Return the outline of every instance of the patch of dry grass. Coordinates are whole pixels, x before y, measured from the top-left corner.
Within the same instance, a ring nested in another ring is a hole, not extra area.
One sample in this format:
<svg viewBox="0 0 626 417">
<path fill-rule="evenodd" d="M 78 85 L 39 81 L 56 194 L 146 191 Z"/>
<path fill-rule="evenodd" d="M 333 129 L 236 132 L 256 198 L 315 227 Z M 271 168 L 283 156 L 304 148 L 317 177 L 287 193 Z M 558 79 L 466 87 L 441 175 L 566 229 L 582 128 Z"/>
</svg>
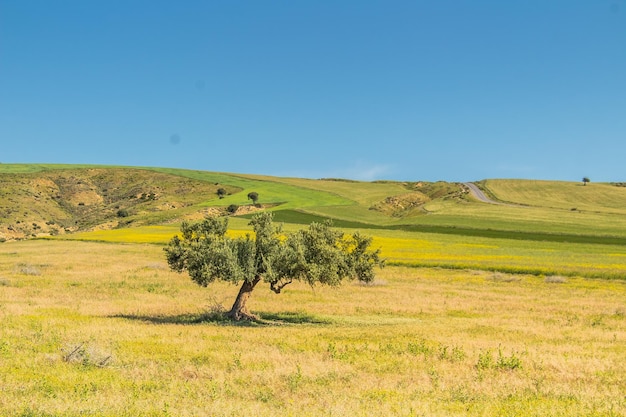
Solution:
<svg viewBox="0 0 626 417">
<path fill-rule="evenodd" d="M 218 319 L 219 305 L 232 303 L 238 288 L 223 284 L 200 289 L 188 277 L 168 271 L 161 248 L 153 245 L 52 241 L 31 241 L 0 244 L 0 275 L 12 284 L 0 286 L 0 415 L 93 416 L 317 416 L 321 415 L 476 416 L 517 415 L 554 416 L 605 416 L 626 414 L 626 316 L 626 282 L 569 278 L 557 286 L 538 276 L 495 274 L 491 272 L 391 267 L 381 271 L 377 279 L 381 285 L 363 286 L 349 283 L 337 289 L 292 284 L 279 296 L 261 286 L 251 298 L 251 309 L 265 318 L 265 324 L 233 325 Z M 39 275 L 22 274 L 15 269 L 19 264 L 46 265 Z"/>
</svg>

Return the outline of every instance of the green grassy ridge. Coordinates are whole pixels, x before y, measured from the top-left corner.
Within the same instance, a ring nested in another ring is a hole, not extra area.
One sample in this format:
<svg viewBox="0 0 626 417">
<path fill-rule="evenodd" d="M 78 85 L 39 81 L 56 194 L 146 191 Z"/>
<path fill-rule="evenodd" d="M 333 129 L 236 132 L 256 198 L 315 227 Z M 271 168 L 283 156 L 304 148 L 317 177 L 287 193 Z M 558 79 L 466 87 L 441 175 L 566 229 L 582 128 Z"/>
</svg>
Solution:
<svg viewBox="0 0 626 417">
<path fill-rule="evenodd" d="M 216 182 L 241 188 L 242 192 L 225 197 L 220 200 L 207 201 L 203 206 L 221 206 L 233 204 L 242 205 L 251 203 L 247 198 L 247 194 L 253 191 L 259 193 L 259 202 L 263 204 L 274 204 L 279 205 L 283 208 L 293 208 L 332 205 L 355 205 L 354 201 L 338 195 L 318 190 L 313 190 L 293 185 L 283 184 L 278 181 L 272 181 L 267 178 L 239 174 L 221 173 L 162 168 L 146 168 L 154 171 L 176 175 L 203 181 Z"/>
<path fill-rule="evenodd" d="M 482 188 L 497 200 L 503 202 L 522 205 L 530 207 L 540 207 L 566 210 L 593 211 L 611 214 L 626 214 L 626 188 L 604 183 L 590 183 L 586 185 L 576 182 L 537 180 L 520 180 L 488 179 L 481 183 Z"/>
<path fill-rule="evenodd" d="M 355 224 L 359 227 L 401 229 L 413 228 L 417 230 L 441 233 L 466 234 L 475 235 L 480 230 L 486 230 L 481 234 L 487 237 L 494 237 L 504 236 L 508 238 L 556 241 L 596 241 L 609 244 L 622 244 L 626 238 L 626 221 L 602 208 L 594 207 L 588 204 L 573 212 L 567 203 L 563 208 L 541 207 L 540 200 L 535 199 L 535 206 L 518 207 L 488 205 L 480 202 L 461 199 L 434 199 L 427 203 L 424 211 L 432 215 L 411 215 L 399 217 L 387 216 L 369 208 L 372 203 L 383 199 L 385 195 L 390 196 L 422 189 L 415 187 L 407 187 L 408 183 L 364 183 L 352 181 L 318 180 L 291 178 L 276 178 L 280 183 L 295 184 L 309 188 L 320 187 L 327 191 L 350 198 L 360 204 L 334 206 L 330 205 L 301 207 L 305 211 L 310 214 L 309 219 L 316 220 L 332 218 L 334 222 L 342 227 L 349 227 Z M 575 191 L 582 191 L 578 183 L 565 183 L 570 200 L 576 198 Z M 556 182 L 531 182 L 538 187 Z M 608 192 L 616 191 L 617 187 L 605 185 Z M 292 221 L 293 214 L 288 214 L 286 221 Z M 599 199 L 596 205 L 601 205 L 603 200 Z M 598 240 L 588 236 L 599 236 Z M 527 180 L 519 180 L 524 185 Z M 277 211 L 287 207 L 277 207 Z M 261 177 L 268 180 L 273 177 Z M 540 189 L 536 195 L 542 194 Z M 513 185 L 518 180 L 512 180 Z"/>
<path fill-rule="evenodd" d="M 293 224 L 303 224 L 331 219 L 337 227 L 376 229 L 401 230 L 421 232 L 538 241 L 573 242 L 626 245 L 626 217 L 619 213 L 622 202 L 626 205 L 626 189 L 606 184 L 591 183 L 587 185 L 554 181 L 508 180 L 484 180 L 490 192 L 501 200 L 527 204 L 532 200 L 534 206 L 516 207 L 491 205 L 460 198 L 434 198 L 426 204 L 422 213 L 410 213 L 400 216 L 391 216 L 371 209 L 372 205 L 389 197 L 420 191 L 416 183 L 386 181 L 382 182 L 365 182 L 344 180 L 285 178 L 248 174 L 239 174 L 159 167 L 127 167 L 91 165 L 47 164 L 0 164 L 0 173 L 25 174 L 47 171 L 89 169 L 134 169 L 176 176 L 209 183 L 213 186 L 225 185 L 235 190 L 221 200 L 213 194 L 196 198 L 194 204 L 179 212 L 181 216 L 213 207 L 224 208 L 232 204 L 243 206 L 251 204 L 246 195 L 253 190 L 260 195 L 259 202 L 276 213 L 278 221 Z M 133 224 L 156 224 L 172 220 L 168 213 L 143 211 L 133 218 Z M 550 194 L 567 201 L 555 208 L 554 199 Z M 569 207 L 580 198 L 581 203 L 575 212 Z M 541 206 L 544 197 L 546 207 Z"/>
<path fill-rule="evenodd" d="M 217 184 L 222 184 L 240 188 L 241 191 L 220 199 L 210 198 L 202 204 L 206 207 L 223 206 L 234 204 L 248 204 L 247 193 L 253 191 L 259 193 L 261 203 L 268 204 L 281 204 L 284 208 L 335 205 L 355 205 L 354 201 L 336 194 L 318 190 L 286 184 L 266 178 L 237 174 L 173 168 L 119 166 L 86 164 L 0 164 L 0 173 L 13 174 L 28 174 L 56 170 L 105 169 L 115 169 L 120 168 L 150 171 L 182 177 Z"/>
<path fill-rule="evenodd" d="M 551 208 L 510 206 L 487 204 L 476 202 L 461 202 L 435 201 L 426 205 L 431 215 L 414 219 L 414 223 L 442 226 L 468 227 L 480 229 L 489 229 L 509 231 L 520 231 L 555 234 L 592 235 L 626 237 L 626 216 L 600 212 Z"/>
<path fill-rule="evenodd" d="M 257 179 L 263 181 L 269 181 L 312 191 L 322 191 L 336 196 L 349 201 L 349 205 L 359 204 L 368 207 L 372 204 L 388 197 L 409 192 L 404 183 L 396 182 L 367 182 L 350 180 L 328 179 L 312 179 L 262 176 L 258 175 L 249 175 L 245 177 Z"/>
<path fill-rule="evenodd" d="M 274 212 L 274 219 L 278 222 L 301 224 L 308 224 L 312 222 L 320 222 L 331 221 L 334 226 L 342 228 L 361 229 L 373 229 L 398 230 L 414 232 L 444 234 L 501 239 L 507 239 L 564 243 L 582 243 L 612 245 L 626 245 L 626 237 L 546 233 L 472 228 L 451 226 L 444 226 L 417 224 L 381 225 L 332 218 L 295 210 L 279 210 Z M 251 214 L 241 217 L 250 218 Z"/>
</svg>

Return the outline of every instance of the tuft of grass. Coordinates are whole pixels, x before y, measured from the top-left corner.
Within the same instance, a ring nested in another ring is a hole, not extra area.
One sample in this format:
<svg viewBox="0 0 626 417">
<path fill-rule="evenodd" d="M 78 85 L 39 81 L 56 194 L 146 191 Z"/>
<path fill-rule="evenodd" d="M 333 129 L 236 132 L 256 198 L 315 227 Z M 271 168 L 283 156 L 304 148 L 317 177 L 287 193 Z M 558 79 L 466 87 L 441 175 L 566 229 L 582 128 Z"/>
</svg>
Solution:
<svg viewBox="0 0 626 417">
<path fill-rule="evenodd" d="M 498 354 L 497 358 L 494 358 L 492 351 L 488 349 L 479 353 L 475 368 L 482 371 L 493 369 L 498 370 L 516 370 L 522 368 L 522 362 L 519 356 L 514 352 L 507 356 L 503 353 L 501 345 L 498 349 Z"/>
<path fill-rule="evenodd" d="M 546 276 L 544 280 L 545 283 L 556 284 L 560 284 L 565 283 L 567 282 L 567 278 L 562 276 L 554 275 L 550 275 L 552 276 Z"/>
<path fill-rule="evenodd" d="M 509 282 L 517 282 L 521 281 L 521 277 L 519 275 L 507 274 L 499 272 L 495 272 L 486 278 L 492 281 L 508 283 Z"/>
<path fill-rule="evenodd" d="M 15 273 L 24 275 L 35 276 L 40 276 L 42 273 L 40 267 L 42 266 L 35 265 L 28 263 L 21 263 L 17 265 L 15 269 Z"/>
<path fill-rule="evenodd" d="M 62 349 L 62 360 L 67 363 L 75 364 L 79 364 L 83 366 L 104 367 L 111 365 L 113 362 L 113 355 L 97 347 L 84 343 L 70 344 Z"/>
<path fill-rule="evenodd" d="M 518 355 L 515 354 L 515 351 L 508 356 L 504 355 L 501 348 L 499 348 L 498 353 L 498 357 L 495 365 L 497 369 L 506 370 L 516 370 L 522 368 L 522 364 L 521 360 Z"/>
<path fill-rule="evenodd" d="M 357 285 L 367 287 L 382 287 L 388 285 L 387 281 L 380 279 L 377 278 L 370 282 L 358 281 L 357 280 Z"/>
</svg>

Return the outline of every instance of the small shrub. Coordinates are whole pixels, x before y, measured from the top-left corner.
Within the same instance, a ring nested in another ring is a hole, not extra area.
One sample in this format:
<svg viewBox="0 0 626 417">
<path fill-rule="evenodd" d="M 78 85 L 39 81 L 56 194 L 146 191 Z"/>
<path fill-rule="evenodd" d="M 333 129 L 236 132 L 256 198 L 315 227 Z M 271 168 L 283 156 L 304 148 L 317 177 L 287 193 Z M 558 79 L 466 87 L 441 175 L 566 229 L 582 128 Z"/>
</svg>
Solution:
<svg viewBox="0 0 626 417">
<path fill-rule="evenodd" d="M 479 353 L 478 362 L 477 360 L 476 368 L 480 371 L 491 369 L 508 370 L 522 369 L 522 363 L 520 358 L 514 353 L 509 356 L 503 355 L 501 347 L 498 350 L 498 356 L 495 360 L 490 350 Z"/>
<path fill-rule="evenodd" d="M 237 205 L 233 204 L 229 205 L 226 210 L 228 211 L 227 212 L 232 214 L 236 213 L 239 207 Z"/>
<path fill-rule="evenodd" d="M 477 360 L 476 368 L 480 370 L 484 370 L 489 369 L 493 367 L 494 362 L 492 354 L 490 350 L 487 350 L 487 351 L 479 353 L 478 362 Z"/>
<path fill-rule="evenodd" d="M 117 229 L 118 228 L 122 228 L 127 226 L 134 222 L 133 221 L 132 219 L 130 220 L 122 220 L 118 221 Z"/>
<path fill-rule="evenodd" d="M 521 359 L 513 353 L 508 357 L 503 355 L 501 349 L 499 349 L 498 358 L 496 365 L 497 368 L 500 369 L 512 370 L 519 369 L 522 367 Z"/>
<path fill-rule="evenodd" d="M 286 378 L 289 389 L 292 392 L 296 391 L 300 385 L 303 379 L 303 376 L 300 365 L 298 364 L 295 372 L 288 374 Z"/>
<path fill-rule="evenodd" d="M 426 340 L 422 339 L 417 341 L 409 343 L 407 346 L 407 351 L 412 354 L 416 355 L 421 354 L 428 356 L 432 354 L 432 347 L 427 344 Z"/>
<path fill-rule="evenodd" d="M 438 356 L 440 360 L 446 360 L 452 362 L 458 362 L 463 360 L 467 356 L 462 348 L 457 346 L 453 346 L 451 350 L 447 345 L 439 345 Z"/>
<path fill-rule="evenodd" d="M 127 217 L 129 216 L 129 212 L 125 209 L 121 209 L 117 211 L 116 216 L 122 218 Z"/>
</svg>

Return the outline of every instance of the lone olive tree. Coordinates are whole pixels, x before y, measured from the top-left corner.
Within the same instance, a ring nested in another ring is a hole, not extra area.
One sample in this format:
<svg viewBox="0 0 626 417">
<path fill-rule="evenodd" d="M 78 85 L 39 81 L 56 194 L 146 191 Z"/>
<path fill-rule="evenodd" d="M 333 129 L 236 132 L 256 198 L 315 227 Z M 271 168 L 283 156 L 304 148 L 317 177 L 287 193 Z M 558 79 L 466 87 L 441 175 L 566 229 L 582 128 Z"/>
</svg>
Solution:
<svg viewBox="0 0 626 417">
<path fill-rule="evenodd" d="M 582 179 L 583 185 L 585 185 L 586 187 L 587 183 L 589 183 L 590 181 L 591 180 L 587 177 L 583 177 Z"/>
<path fill-rule="evenodd" d="M 168 264 L 173 271 L 187 272 L 193 281 L 204 287 L 216 280 L 226 281 L 241 285 L 239 292 L 227 316 L 234 320 L 257 320 L 247 307 L 247 302 L 254 288 L 262 281 L 269 284 L 271 290 L 278 294 L 287 285 L 295 280 L 306 282 L 311 285 L 322 284 L 337 286 L 345 279 L 357 279 L 364 282 L 371 282 L 374 278 L 374 268 L 384 266 L 384 261 L 379 257 L 380 249 L 371 249 L 371 238 L 357 233 L 349 235 L 331 228 L 329 223 L 313 223 L 307 228 L 285 235 L 273 222 L 272 213 L 262 212 L 253 216 L 250 223 L 254 231 L 254 236 L 233 238 L 226 236 L 228 220 L 211 218 L 195 223 L 184 222 L 181 227 L 182 236 L 175 235 L 165 249 Z"/>
</svg>

